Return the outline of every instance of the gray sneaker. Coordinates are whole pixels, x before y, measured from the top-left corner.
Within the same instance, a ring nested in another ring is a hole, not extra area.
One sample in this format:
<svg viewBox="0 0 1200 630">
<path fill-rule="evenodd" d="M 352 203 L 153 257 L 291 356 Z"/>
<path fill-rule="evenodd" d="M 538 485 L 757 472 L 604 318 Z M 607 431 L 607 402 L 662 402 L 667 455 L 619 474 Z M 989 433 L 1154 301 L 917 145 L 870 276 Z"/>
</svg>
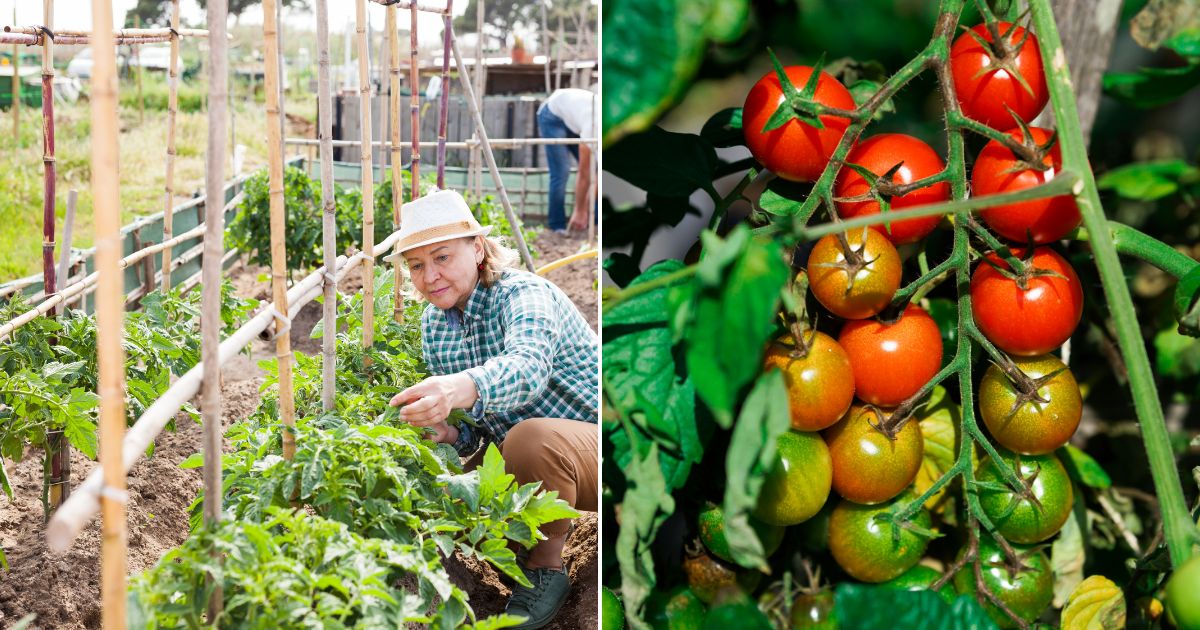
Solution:
<svg viewBox="0 0 1200 630">
<path fill-rule="evenodd" d="M 542 568 L 530 570 L 522 567 L 522 571 L 532 584 L 531 588 L 516 584 L 505 611 L 509 615 L 524 617 L 527 621 L 513 627 L 518 630 L 531 630 L 545 626 L 554 618 L 564 602 L 570 590 L 570 580 L 564 571 Z"/>
</svg>

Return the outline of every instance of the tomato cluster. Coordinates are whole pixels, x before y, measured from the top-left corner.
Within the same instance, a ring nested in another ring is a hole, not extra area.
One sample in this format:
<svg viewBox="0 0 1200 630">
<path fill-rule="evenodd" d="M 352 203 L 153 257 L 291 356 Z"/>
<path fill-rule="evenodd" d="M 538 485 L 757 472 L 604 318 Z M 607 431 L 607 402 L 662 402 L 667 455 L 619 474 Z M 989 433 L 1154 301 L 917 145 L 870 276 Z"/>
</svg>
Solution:
<svg viewBox="0 0 1200 630">
<path fill-rule="evenodd" d="M 922 425 L 913 415 L 944 363 L 943 333 L 934 318 L 906 292 L 897 298 L 910 245 L 929 238 L 945 216 L 887 221 L 824 236 L 812 246 L 796 284 L 834 318 L 819 317 L 820 331 L 801 313 L 790 313 L 791 327 L 766 349 L 764 369 L 783 373 L 793 427 L 778 438 L 776 460 L 766 474 L 751 524 L 768 556 L 780 545 L 785 529 L 821 515 L 824 542 L 834 562 L 853 580 L 923 590 L 940 581 L 941 573 L 921 563 L 933 532 L 954 520 L 939 519 L 933 502 L 912 506 L 920 493 L 914 483 L 926 459 Z M 978 383 L 978 414 L 1000 448 L 994 458 L 981 452 L 973 475 L 979 484 L 978 505 L 1002 542 L 982 531 L 961 553 L 976 553 L 983 571 L 964 570 L 938 591 L 950 600 L 957 593 L 975 594 L 980 582 L 1015 615 L 1032 622 L 1049 606 L 1054 574 L 1039 546 L 1060 531 L 1075 502 L 1072 481 L 1054 452 L 1068 442 L 1079 423 L 1083 403 L 1071 370 L 1053 352 L 1069 340 L 1082 318 L 1083 292 L 1076 270 L 1052 246 L 1080 226 L 1080 214 L 1071 194 L 995 206 L 979 212 L 979 219 L 1006 245 L 982 251 L 970 279 L 971 325 L 995 348 L 994 363 Z M 1063 167 L 1054 132 L 1028 124 L 1046 106 L 1049 94 L 1036 37 L 1015 24 L 973 27 L 954 41 L 949 67 L 961 115 L 995 130 L 970 167 L 971 194 L 978 196 L 1014 193 L 1051 181 Z M 753 85 L 743 108 L 743 134 L 751 153 L 764 167 L 787 180 L 809 183 L 821 177 L 852 121 L 836 113 L 855 109 L 851 93 L 833 77 L 807 65 L 782 68 L 790 87 L 773 70 Z M 920 139 L 896 132 L 857 138 L 833 174 L 831 213 L 846 219 L 950 201 L 950 176 L 938 151 Z M 717 595 L 707 578 L 729 587 L 757 572 L 734 568 L 720 508 L 710 505 L 699 517 L 701 546 L 686 562 L 690 588 L 689 593 L 708 603 Z M 795 601 L 793 619 L 816 623 L 825 613 L 818 594 L 808 593 Z M 1014 621 L 985 598 L 985 607 L 1000 626 L 1010 628 Z M 902 509 L 912 517 L 903 525 L 892 518 Z M 954 560 L 945 558 L 928 563 L 944 567 Z M 780 110 L 795 111 L 784 123 Z"/>
</svg>

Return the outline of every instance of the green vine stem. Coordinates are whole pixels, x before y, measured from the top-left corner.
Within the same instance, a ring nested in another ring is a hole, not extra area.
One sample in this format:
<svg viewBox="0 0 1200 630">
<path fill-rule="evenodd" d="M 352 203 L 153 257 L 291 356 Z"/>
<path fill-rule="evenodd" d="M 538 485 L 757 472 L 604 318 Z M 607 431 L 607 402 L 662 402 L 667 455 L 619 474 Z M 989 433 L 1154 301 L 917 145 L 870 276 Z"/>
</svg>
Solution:
<svg viewBox="0 0 1200 630">
<path fill-rule="evenodd" d="M 1178 567 L 1191 556 L 1196 527 L 1190 517 L 1184 497 L 1152 372 L 1112 233 L 1102 208 L 1094 177 L 1090 169 L 1065 54 L 1048 0 L 1030 0 L 1033 26 L 1038 35 L 1059 136 L 1064 171 L 1078 173 L 1081 179 L 1075 195 L 1090 241 L 1110 310 L 1115 323 L 1118 342 L 1126 361 L 1131 389 L 1145 444 L 1155 488 L 1160 502 L 1165 539 L 1173 564 Z"/>
<path fill-rule="evenodd" d="M 1181 278 L 1198 267 L 1200 263 L 1170 246 L 1132 227 L 1113 221 L 1107 221 L 1108 229 L 1117 252 L 1146 262 L 1177 278 Z M 1078 241 L 1094 241 L 1087 229 L 1080 229 L 1076 237 Z"/>
</svg>

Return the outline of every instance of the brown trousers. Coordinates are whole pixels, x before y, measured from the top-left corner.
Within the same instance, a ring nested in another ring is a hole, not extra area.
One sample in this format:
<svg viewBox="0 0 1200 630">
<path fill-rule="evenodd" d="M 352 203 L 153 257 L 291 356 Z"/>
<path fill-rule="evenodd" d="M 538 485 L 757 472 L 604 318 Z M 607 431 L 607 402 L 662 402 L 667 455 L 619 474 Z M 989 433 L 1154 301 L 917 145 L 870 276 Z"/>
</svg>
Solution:
<svg viewBox="0 0 1200 630">
<path fill-rule="evenodd" d="M 543 491 L 558 491 L 558 497 L 580 511 L 598 511 L 598 424 L 558 418 L 530 418 L 522 421 L 508 431 L 500 449 L 505 461 L 506 472 L 513 475 L 519 484 L 541 481 Z M 569 530 L 569 518 L 545 524 L 539 529 L 548 537 L 561 536 Z M 473 470 L 481 464 L 486 449 L 480 449 L 464 463 L 464 471 Z"/>
</svg>

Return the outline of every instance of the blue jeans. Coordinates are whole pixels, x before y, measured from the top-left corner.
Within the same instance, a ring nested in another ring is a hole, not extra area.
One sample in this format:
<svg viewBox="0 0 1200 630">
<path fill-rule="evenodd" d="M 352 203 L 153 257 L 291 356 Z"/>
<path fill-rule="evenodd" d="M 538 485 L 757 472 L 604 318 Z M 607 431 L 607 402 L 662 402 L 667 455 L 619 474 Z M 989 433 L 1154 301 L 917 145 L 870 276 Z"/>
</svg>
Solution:
<svg viewBox="0 0 1200 630">
<path fill-rule="evenodd" d="M 549 171 L 549 202 L 547 225 L 550 230 L 561 230 L 567 227 L 565 208 L 566 187 L 571 168 L 570 155 L 579 160 L 578 145 L 558 145 L 544 145 Z M 543 104 L 537 111 L 538 134 L 543 138 L 578 138 L 579 136 L 568 129 L 563 120 L 552 112 Z"/>
</svg>

